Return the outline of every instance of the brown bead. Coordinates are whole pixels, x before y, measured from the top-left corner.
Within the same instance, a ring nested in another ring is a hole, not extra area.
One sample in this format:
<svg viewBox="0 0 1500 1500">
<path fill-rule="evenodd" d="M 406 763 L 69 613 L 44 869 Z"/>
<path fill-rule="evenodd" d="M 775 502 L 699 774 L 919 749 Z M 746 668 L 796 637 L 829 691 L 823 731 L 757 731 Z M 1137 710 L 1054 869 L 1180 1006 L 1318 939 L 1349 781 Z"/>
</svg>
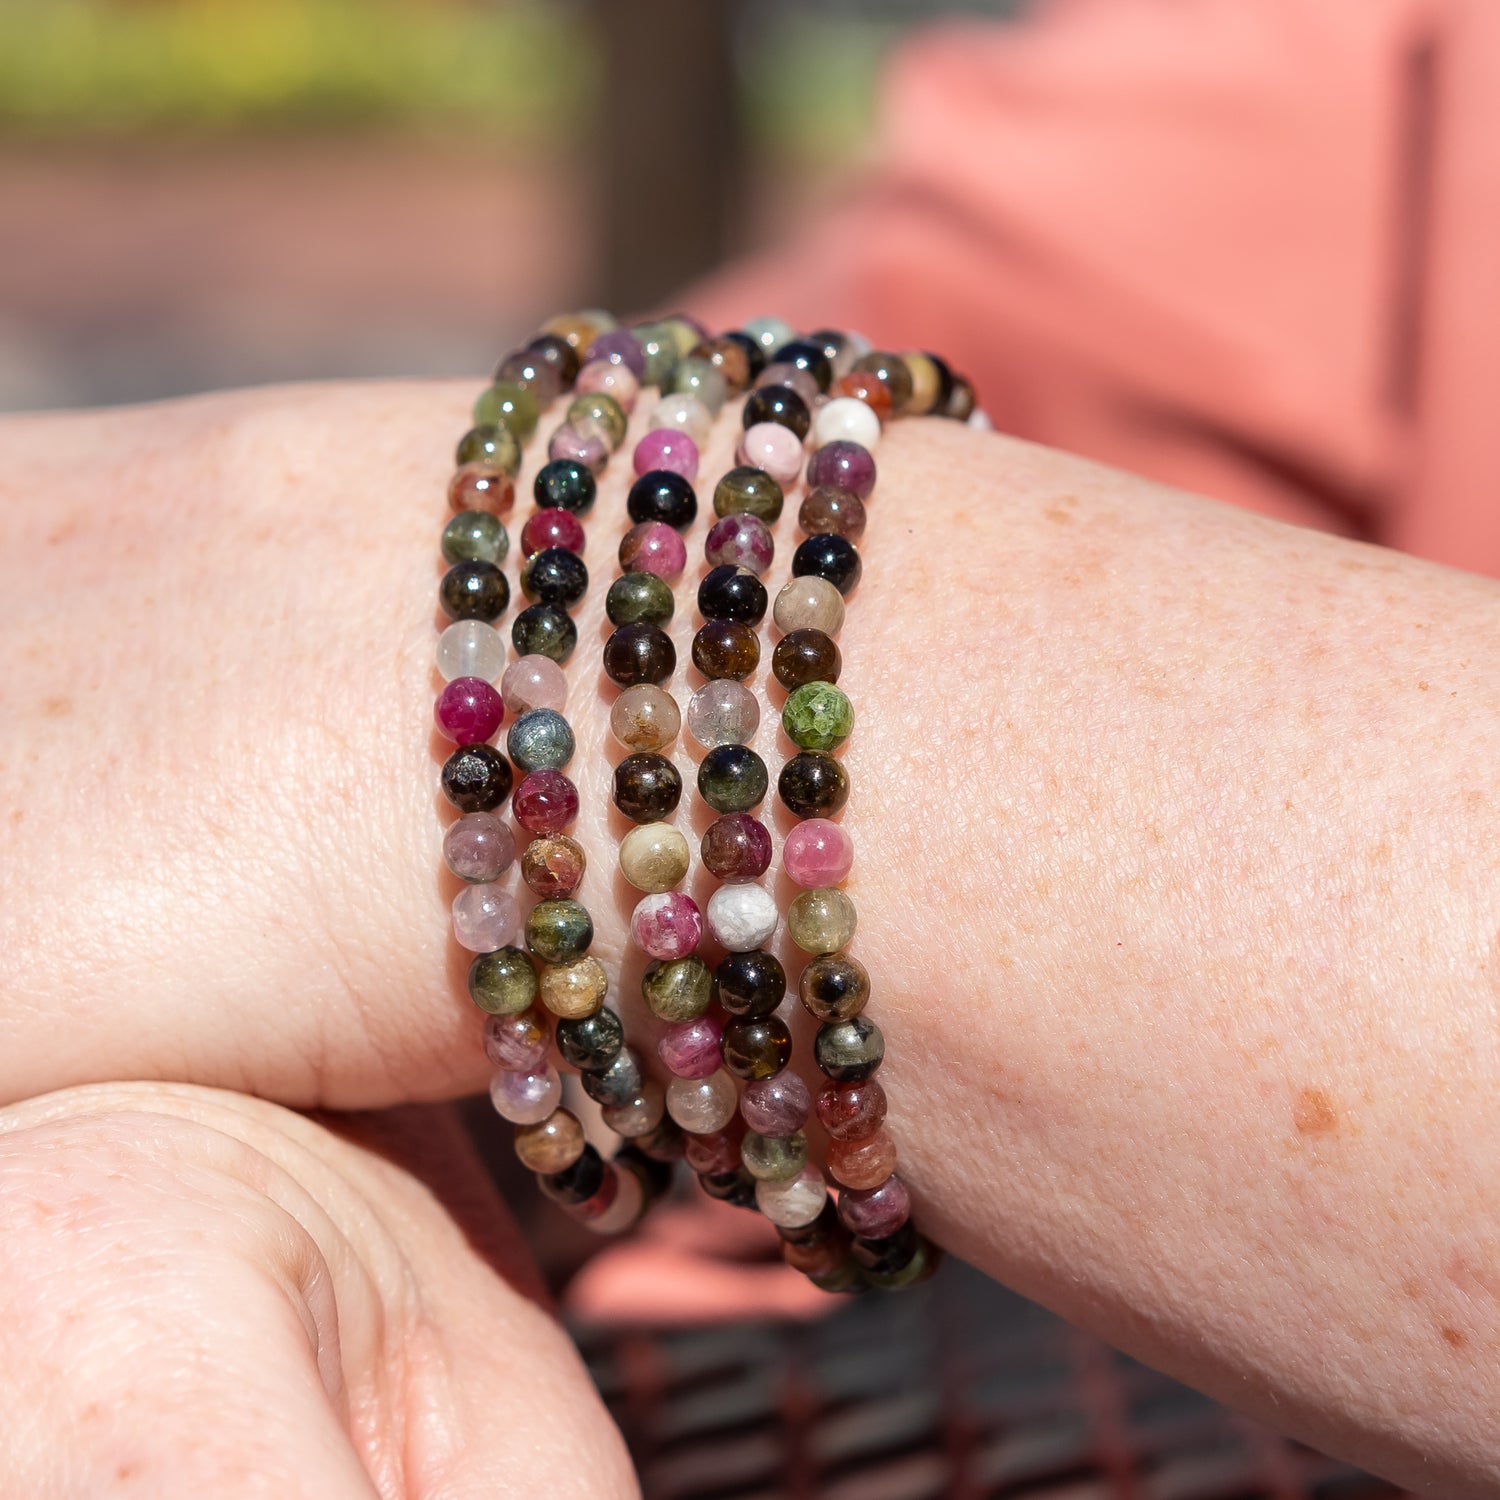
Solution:
<svg viewBox="0 0 1500 1500">
<path fill-rule="evenodd" d="M 642 684 L 656 685 L 670 678 L 676 666 L 676 652 L 670 637 L 658 627 L 645 623 L 619 626 L 607 640 L 603 652 L 604 671 L 614 683 L 626 688 Z"/>
<path fill-rule="evenodd" d="M 549 899 L 571 895 L 581 882 L 586 866 L 586 857 L 581 846 L 572 838 L 559 834 L 538 836 L 526 846 L 521 859 L 522 877 L 528 888 L 540 898 Z"/>
<path fill-rule="evenodd" d="M 804 498 L 799 509 L 798 524 L 806 535 L 835 534 L 857 544 L 866 529 L 867 518 L 864 503 L 854 491 L 837 485 L 820 485 L 811 490 Z"/>
<path fill-rule="evenodd" d="M 560 1107 L 545 1119 L 534 1124 L 517 1127 L 514 1134 L 514 1148 L 519 1159 L 532 1171 L 540 1175 L 561 1171 L 574 1164 L 583 1153 L 585 1138 L 581 1124 L 571 1112 Z"/>
<path fill-rule="evenodd" d="M 735 620 L 719 619 L 707 621 L 696 633 L 692 647 L 693 663 L 705 678 L 742 680 L 754 672 L 759 663 L 760 645 L 757 631 L 751 626 Z"/>
<path fill-rule="evenodd" d="M 689 1166 L 697 1173 L 717 1173 L 735 1170 L 740 1166 L 741 1144 L 744 1133 L 742 1122 L 737 1118 L 722 1131 L 701 1135 L 687 1134 L 685 1146 L 685 1155 Z"/>
<path fill-rule="evenodd" d="M 786 1066 L 791 1057 L 792 1039 L 786 1024 L 775 1014 L 761 1017 L 734 1017 L 727 1022 L 723 1030 L 722 1052 L 725 1068 L 735 1076 L 746 1080 L 770 1077 Z"/>
<path fill-rule="evenodd" d="M 896 1170 L 897 1152 L 895 1144 L 887 1132 L 879 1128 L 875 1133 L 862 1139 L 850 1140 L 832 1139 L 828 1145 L 826 1158 L 828 1170 L 838 1182 L 851 1189 L 865 1190 L 879 1186 Z"/>
<path fill-rule="evenodd" d="M 892 411 L 892 397 L 890 387 L 878 374 L 868 370 L 854 369 L 837 380 L 833 394 L 861 400 L 872 409 L 884 424 L 890 418 Z"/>
<path fill-rule="evenodd" d="M 862 963 L 846 954 L 830 954 L 814 959 L 805 966 L 799 980 L 799 997 L 807 1010 L 820 1021 L 844 1021 L 858 1014 L 864 1009 L 870 994 L 869 974 Z"/>
<path fill-rule="evenodd" d="M 740 393 L 748 388 L 751 379 L 750 358 L 741 344 L 726 338 L 715 338 L 699 343 L 692 352 L 693 356 L 705 359 L 723 375 L 731 395 Z"/>
<path fill-rule="evenodd" d="M 538 981 L 541 1002 L 553 1014 L 565 1019 L 578 1019 L 593 1014 L 603 1004 L 608 985 L 606 971 L 596 958 L 587 956 L 575 962 L 564 964 L 548 964 L 541 966 Z"/>
<path fill-rule="evenodd" d="M 803 1244 L 787 1241 L 782 1241 L 781 1252 L 785 1263 L 804 1274 L 812 1276 L 830 1274 L 841 1266 L 848 1251 L 847 1235 L 840 1234 Z"/>
<path fill-rule="evenodd" d="M 837 682 L 842 667 L 841 654 L 836 643 L 823 631 L 808 628 L 791 631 L 777 643 L 773 651 L 772 668 L 776 681 L 789 691 L 811 682 Z"/>
<path fill-rule="evenodd" d="M 911 369 L 900 355 L 887 351 L 874 351 L 857 359 L 852 371 L 872 373 L 883 381 L 890 393 L 892 414 L 898 416 L 905 412 L 912 398 L 913 386 Z"/>
<path fill-rule="evenodd" d="M 479 463 L 471 463 L 459 467 L 450 478 L 447 497 L 453 511 L 475 510 L 502 516 L 511 509 L 514 498 L 514 481 L 504 470 L 496 466 Z"/>
</svg>

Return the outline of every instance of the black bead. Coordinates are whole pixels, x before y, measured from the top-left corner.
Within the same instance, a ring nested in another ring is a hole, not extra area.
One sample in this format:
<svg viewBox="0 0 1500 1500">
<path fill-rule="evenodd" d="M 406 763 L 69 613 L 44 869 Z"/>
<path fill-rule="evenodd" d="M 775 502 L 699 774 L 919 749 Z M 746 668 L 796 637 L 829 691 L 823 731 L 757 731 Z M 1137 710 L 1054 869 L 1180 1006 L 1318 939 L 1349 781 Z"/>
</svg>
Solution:
<svg viewBox="0 0 1500 1500">
<path fill-rule="evenodd" d="M 652 1157 L 640 1149 L 635 1141 L 628 1141 L 615 1152 L 613 1162 L 617 1168 L 634 1172 L 642 1181 L 648 1202 L 662 1198 L 672 1187 L 675 1175 L 673 1164 Z"/>
<path fill-rule="evenodd" d="M 941 416 L 946 414 L 955 389 L 955 375 L 946 361 L 929 351 L 924 351 L 937 372 L 939 379 L 938 396 L 932 407 L 933 414 Z"/>
<path fill-rule="evenodd" d="M 640 1058 L 629 1046 L 622 1048 L 611 1061 L 598 1070 L 582 1072 L 579 1076 L 586 1094 L 602 1106 L 607 1107 L 626 1104 L 639 1095 L 647 1078 Z"/>
<path fill-rule="evenodd" d="M 835 329 L 820 329 L 807 334 L 805 341 L 820 350 L 829 361 L 831 368 L 836 369 L 839 359 L 848 351 L 848 337 Z"/>
<path fill-rule="evenodd" d="M 511 765 L 500 752 L 486 744 L 478 743 L 460 747 L 449 756 L 442 769 L 441 778 L 443 789 L 450 802 L 462 812 L 492 811 L 502 805 L 510 794 L 514 779 Z"/>
<path fill-rule="evenodd" d="M 675 602 L 671 587 L 659 575 L 645 571 L 631 571 L 623 574 L 611 584 L 606 596 L 606 614 L 611 624 L 618 626 L 634 624 L 662 625 L 672 618 Z"/>
<path fill-rule="evenodd" d="M 858 583 L 863 568 L 857 548 L 846 538 L 830 532 L 806 538 L 796 549 L 792 562 L 792 576 L 819 576 L 834 584 L 843 596 L 849 594 Z"/>
<path fill-rule="evenodd" d="M 533 483 L 533 492 L 538 508 L 558 507 L 580 515 L 589 511 L 595 503 L 597 485 L 595 477 L 586 465 L 570 459 L 557 459 L 547 463 L 538 472 Z"/>
<path fill-rule="evenodd" d="M 566 340 L 554 335 L 543 334 L 533 339 L 525 347 L 526 351 L 534 354 L 555 370 L 563 387 L 567 389 L 573 385 L 580 368 L 579 355 Z"/>
<path fill-rule="evenodd" d="M 873 1076 L 883 1062 L 884 1038 L 878 1026 L 862 1014 L 844 1021 L 826 1023 L 820 1027 L 815 1039 L 815 1059 L 820 1070 L 829 1078 L 838 1082 L 858 1082 Z"/>
<path fill-rule="evenodd" d="M 518 655 L 538 654 L 546 656 L 559 663 L 565 663 L 577 644 L 577 627 L 565 609 L 556 604 L 536 603 L 522 610 L 513 621 L 511 635 L 513 645 Z"/>
<path fill-rule="evenodd" d="M 789 811 L 799 818 L 826 817 L 838 812 L 846 804 L 849 793 L 849 777 L 841 762 L 821 752 L 801 751 L 786 762 L 778 778 L 778 795 Z"/>
<path fill-rule="evenodd" d="M 669 1164 L 681 1159 L 685 1152 L 684 1132 L 669 1115 L 665 1115 L 657 1127 L 643 1136 L 633 1138 L 633 1146 L 654 1161 Z"/>
<path fill-rule="evenodd" d="M 566 606 L 577 603 L 587 592 L 589 578 L 587 569 L 581 557 L 567 548 L 547 547 L 535 553 L 523 563 L 521 571 L 521 586 L 527 597 L 541 602 Z"/>
<path fill-rule="evenodd" d="M 659 469 L 649 471 L 636 480 L 627 495 L 627 512 L 634 523 L 662 522 L 679 531 L 686 530 L 696 518 L 698 506 L 694 487 L 685 477 L 671 470 Z"/>
<path fill-rule="evenodd" d="M 785 970 L 779 960 L 767 950 L 758 949 L 726 955 L 716 968 L 714 974 L 716 996 L 723 1009 L 734 1016 L 760 1017 L 772 1014 L 781 1004 L 787 993 Z"/>
<path fill-rule="evenodd" d="M 458 562 L 446 572 L 440 584 L 440 604 L 445 614 L 452 620 L 474 620 L 492 622 L 503 614 L 509 603 L 509 586 L 501 570 L 491 562 L 475 560 Z"/>
<path fill-rule="evenodd" d="M 740 330 L 735 330 L 722 335 L 727 339 L 731 340 L 744 349 L 749 363 L 751 381 L 765 368 L 767 362 L 765 351 L 756 339 Z"/>
<path fill-rule="evenodd" d="M 890 1274 L 902 1269 L 910 1263 L 918 1248 L 918 1234 L 914 1224 L 909 1218 L 901 1227 L 890 1235 L 878 1238 L 853 1237 L 849 1246 L 853 1257 L 865 1269 L 883 1274 Z"/>
<path fill-rule="evenodd" d="M 586 1143 L 580 1157 L 568 1167 L 559 1172 L 541 1175 L 537 1179 L 539 1187 L 550 1198 L 563 1205 L 578 1205 L 586 1202 L 601 1189 L 605 1175 L 605 1164 L 593 1145 Z"/>
<path fill-rule="evenodd" d="M 833 1199 L 830 1197 L 825 1203 L 817 1218 L 811 1224 L 795 1227 L 777 1226 L 777 1232 L 781 1239 L 799 1245 L 807 1245 L 821 1243 L 841 1232 L 842 1228 Z"/>
<path fill-rule="evenodd" d="M 757 1182 L 744 1168 L 735 1171 L 701 1175 L 698 1180 L 707 1196 L 750 1210 L 756 1207 L 755 1187 Z"/>
<path fill-rule="evenodd" d="M 757 387 L 747 399 L 743 411 L 742 421 L 745 429 L 762 422 L 774 422 L 787 427 L 800 439 L 805 439 L 811 424 L 811 416 L 806 402 L 792 387 L 781 385 Z"/>
<path fill-rule="evenodd" d="M 773 650 L 772 671 L 777 681 L 789 692 L 808 682 L 821 681 L 836 683 L 841 671 L 841 654 L 836 643 L 825 633 L 813 628 L 793 630 L 779 640 Z"/>
<path fill-rule="evenodd" d="M 670 678 L 676 667 L 675 647 L 670 637 L 656 625 L 641 623 L 623 625 L 614 630 L 606 642 L 603 653 L 604 670 L 611 680 L 623 688 L 644 683 L 658 684 Z"/>
<path fill-rule="evenodd" d="M 634 822 L 647 823 L 665 820 L 674 811 L 680 799 L 682 788 L 681 776 L 674 764 L 665 757 L 654 752 L 638 752 L 625 758 L 615 769 L 613 781 L 613 799 L 617 808 Z"/>
<path fill-rule="evenodd" d="M 771 357 L 771 363 L 789 364 L 808 373 L 815 381 L 820 392 L 827 393 L 833 378 L 832 363 L 824 348 L 815 341 L 799 339 L 782 346 Z"/>
<path fill-rule="evenodd" d="M 785 1067 L 791 1058 L 792 1040 L 787 1024 L 778 1016 L 773 1014 L 768 1016 L 731 1018 L 723 1027 L 721 1053 L 725 1068 L 737 1078 L 752 1080 L 770 1077 Z"/>
<path fill-rule="evenodd" d="M 766 588 L 759 578 L 748 569 L 731 564 L 723 564 L 710 570 L 700 583 L 697 597 L 698 607 L 704 619 L 730 619 L 749 625 L 756 625 L 763 619 L 769 602 Z"/>
<path fill-rule="evenodd" d="M 768 771 L 762 758 L 750 747 L 738 744 L 724 744 L 711 748 L 700 761 L 697 777 L 699 793 L 710 808 L 721 814 L 749 812 L 763 801 L 769 786 Z"/>
</svg>

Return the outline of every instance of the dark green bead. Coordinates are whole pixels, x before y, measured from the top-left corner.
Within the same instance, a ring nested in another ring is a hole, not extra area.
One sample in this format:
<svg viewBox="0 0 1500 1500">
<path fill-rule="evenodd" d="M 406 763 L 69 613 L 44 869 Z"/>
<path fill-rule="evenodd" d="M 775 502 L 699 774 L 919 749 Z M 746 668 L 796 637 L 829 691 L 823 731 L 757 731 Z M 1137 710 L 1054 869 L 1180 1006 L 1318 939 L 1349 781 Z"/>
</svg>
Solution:
<svg viewBox="0 0 1500 1500">
<path fill-rule="evenodd" d="M 596 422 L 603 431 L 612 450 L 618 450 L 625 438 L 628 428 L 628 420 L 618 401 L 607 393 L 588 393 L 577 396 L 568 406 L 567 419 L 568 423 Z"/>
<path fill-rule="evenodd" d="M 817 957 L 805 966 L 799 980 L 799 996 L 804 1007 L 820 1021 L 834 1022 L 847 1020 L 863 1011 L 870 994 L 869 973 L 860 962 L 846 954 L 836 953 Z"/>
<path fill-rule="evenodd" d="M 559 1172 L 537 1176 L 538 1185 L 544 1193 L 558 1203 L 571 1206 L 585 1203 L 599 1191 L 603 1184 L 606 1172 L 605 1164 L 596 1149 L 590 1144 L 586 1144 L 581 1155 L 573 1164 Z"/>
<path fill-rule="evenodd" d="M 562 1019 L 557 1022 L 554 1034 L 559 1053 L 569 1065 L 581 1071 L 597 1071 L 608 1067 L 619 1054 L 624 1044 L 624 1028 L 619 1016 L 607 1007 L 602 1007 L 591 1015 L 575 1019 Z"/>
<path fill-rule="evenodd" d="M 708 1009 L 714 994 L 714 976 L 704 961 L 694 954 L 681 959 L 652 961 L 647 967 L 641 981 L 642 996 L 649 1010 L 661 1020 L 672 1023 L 696 1019 Z"/>
<path fill-rule="evenodd" d="M 710 620 L 696 633 L 692 648 L 693 663 L 706 678 L 742 681 L 758 667 L 760 655 L 759 635 L 753 627 L 734 620 Z"/>
<path fill-rule="evenodd" d="M 474 426 L 461 439 L 455 452 L 458 465 L 481 461 L 498 467 L 513 478 L 519 473 L 521 454 L 520 444 L 509 428 L 493 423 Z"/>
<path fill-rule="evenodd" d="M 832 683 L 815 682 L 805 684 L 791 692 L 783 705 L 782 722 L 788 737 L 803 750 L 826 752 L 837 748 L 844 743 L 852 732 L 854 721 L 852 706 L 846 695 Z"/>
<path fill-rule="evenodd" d="M 845 1021 L 826 1023 L 818 1031 L 815 1043 L 815 1056 L 818 1067 L 830 1079 L 840 1082 L 862 1081 L 872 1076 L 880 1067 L 884 1053 L 884 1040 L 879 1028 L 863 1014 Z"/>
<path fill-rule="evenodd" d="M 441 539 L 441 549 L 444 560 L 451 564 L 477 561 L 497 565 L 503 562 L 509 550 L 508 532 L 499 518 L 489 512 L 465 510 L 455 514 L 445 526 Z"/>
<path fill-rule="evenodd" d="M 670 760 L 654 752 L 638 752 L 627 757 L 616 767 L 613 779 L 613 800 L 621 812 L 638 824 L 667 820 L 676 808 L 682 792 L 681 775 Z"/>
<path fill-rule="evenodd" d="M 788 759 L 778 778 L 778 794 L 789 811 L 799 818 L 828 817 L 839 811 L 847 801 L 849 793 L 849 777 L 843 766 L 832 757 L 818 752 L 804 751 Z"/>
<path fill-rule="evenodd" d="M 750 1017 L 733 1017 L 725 1024 L 722 1036 L 721 1053 L 726 1069 L 735 1076 L 747 1080 L 767 1078 L 780 1071 L 791 1060 L 792 1038 L 786 1023 L 774 1015 Z"/>
<path fill-rule="evenodd" d="M 759 805 L 768 790 L 769 779 L 765 763 L 755 751 L 744 745 L 728 744 L 714 747 L 705 754 L 699 766 L 697 780 L 699 792 L 709 806 L 719 813 L 747 812 Z"/>
<path fill-rule="evenodd" d="M 537 426 L 539 413 L 536 397 L 530 390 L 516 383 L 496 381 L 476 399 L 473 410 L 473 421 L 477 426 L 500 425 L 508 428 L 520 444 L 524 445 L 533 435 Z"/>
<path fill-rule="evenodd" d="M 789 692 L 807 683 L 820 681 L 836 683 L 841 672 L 841 654 L 834 640 L 819 629 L 805 628 L 793 631 L 782 637 L 773 650 L 772 671 L 777 681 Z"/>
<path fill-rule="evenodd" d="M 523 591 L 528 598 L 565 607 L 577 603 L 587 592 L 589 576 L 583 559 L 567 548 L 549 547 L 538 550 L 522 564 L 520 579 Z"/>
<path fill-rule="evenodd" d="M 518 947 L 508 946 L 492 952 L 478 954 L 472 961 L 468 973 L 468 987 L 471 997 L 479 1008 L 491 1014 L 510 1016 L 521 1014 L 532 1005 L 538 995 L 538 983 L 535 968 L 529 955 Z"/>
<path fill-rule="evenodd" d="M 440 604 L 445 614 L 452 620 L 474 620 L 492 622 L 504 613 L 509 603 L 509 587 L 503 573 L 491 562 L 476 560 L 455 563 L 446 573 L 440 583 Z"/>
<path fill-rule="evenodd" d="M 566 717 L 549 707 L 526 710 L 513 722 L 507 734 L 507 751 L 510 759 L 523 773 L 544 768 L 561 770 L 567 766 L 575 751 L 575 737 Z"/>
<path fill-rule="evenodd" d="M 572 898 L 557 898 L 538 902 L 526 919 L 525 938 L 530 952 L 547 963 L 564 964 L 575 962 L 586 954 L 592 941 L 594 930 L 592 920 L 586 908 Z"/>
<path fill-rule="evenodd" d="M 597 491 L 597 480 L 587 466 L 571 459 L 557 459 L 549 462 L 538 471 L 533 484 L 533 492 L 538 508 L 561 508 L 580 515 L 588 512 L 594 504 Z"/>
<path fill-rule="evenodd" d="M 723 1009 L 733 1016 L 752 1017 L 768 1016 L 778 1009 L 786 995 L 786 974 L 780 961 L 768 950 L 751 950 L 727 955 L 714 970 L 715 993 Z"/>
<path fill-rule="evenodd" d="M 640 684 L 659 684 L 672 677 L 676 664 L 675 647 L 670 637 L 656 625 L 643 623 L 620 625 L 606 641 L 603 653 L 603 665 L 607 676 L 620 687 L 628 687 Z"/>
<path fill-rule="evenodd" d="M 743 465 L 730 469 L 717 484 L 714 494 L 714 511 L 718 517 L 741 514 L 753 515 L 770 524 L 778 519 L 783 509 L 784 495 L 781 485 L 768 473 L 754 466 Z"/>
<path fill-rule="evenodd" d="M 645 571 L 626 572 L 611 584 L 606 597 L 606 615 L 614 626 L 635 625 L 663 625 L 672 619 L 675 603 L 672 589 L 659 575 Z"/>
<path fill-rule="evenodd" d="M 480 743 L 459 747 L 452 752 L 442 768 L 441 781 L 444 792 L 450 802 L 462 812 L 491 811 L 503 804 L 510 794 L 514 780 L 512 769 L 504 756 L 490 745 Z"/>
<path fill-rule="evenodd" d="M 546 656 L 559 663 L 566 663 L 577 644 L 577 627 L 565 609 L 555 604 L 536 603 L 522 610 L 513 621 L 511 636 L 513 645 L 518 655 L 538 654 Z"/>
<path fill-rule="evenodd" d="M 764 422 L 770 422 L 787 427 L 801 440 L 806 438 L 811 425 L 811 414 L 805 401 L 792 387 L 781 385 L 769 385 L 760 387 L 751 392 L 744 405 L 742 420 L 745 429 Z"/>
<path fill-rule="evenodd" d="M 596 1103 L 606 1107 L 626 1104 L 639 1095 L 648 1077 L 637 1052 L 625 1045 L 610 1063 L 601 1069 L 582 1073 L 580 1077 L 584 1090 Z"/>
<path fill-rule="evenodd" d="M 863 1273 L 866 1281 L 873 1288 L 885 1291 L 897 1290 L 923 1282 L 932 1276 L 940 1263 L 942 1251 L 918 1234 L 913 1254 L 905 1263 L 891 1269 L 865 1269 Z"/>
</svg>

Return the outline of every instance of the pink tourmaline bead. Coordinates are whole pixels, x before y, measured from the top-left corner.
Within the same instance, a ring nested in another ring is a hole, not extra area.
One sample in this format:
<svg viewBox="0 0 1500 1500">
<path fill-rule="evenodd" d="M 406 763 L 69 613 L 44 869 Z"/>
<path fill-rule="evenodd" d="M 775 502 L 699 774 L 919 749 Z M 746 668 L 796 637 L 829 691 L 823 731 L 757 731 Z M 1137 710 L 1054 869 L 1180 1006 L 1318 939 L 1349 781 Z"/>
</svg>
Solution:
<svg viewBox="0 0 1500 1500">
<path fill-rule="evenodd" d="M 525 1073 L 542 1071 L 545 1067 L 551 1036 L 550 1019 L 545 1012 L 533 1007 L 515 1015 L 490 1015 L 485 1018 L 483 1040 L 486 1055 L 491 1064 L 498 1068 Z"/>
<path fill-rule="evenodd" d="M 527 773 L 513 792 L 512 809 L 517 822 L 530 833 L 540 835 L 560 832 L 576 819 L 579 811 L 579 795 L 573 781 L 562 772 L 552 768 L 542 767 Z"/>
<path fill-rule="evenodd" d="M 612 396 L 626 413 L 633 411 L 639 392 L 639 380 L 635 373 L 624 363 L 611 363 L 605 360 L 595 360 L 583 366 L 574 384 L 575 394 L 606 394 Z"/>
<path fill-rule="evenodd" d="M 514 718 L 534 708 L 547 708 L 562 712 L 567 700 L 567 678 L 561 667 L 550 658 L 534 654 L 521 657 L 507 668 L 500 681 L 500 692 L 506 708 Z"/>
<path fill-rule="evenodd" d="M 435 702 L 434 718 L 439 731 L 446 737 L 462 745 L 484 742 L 492 738 L 502 723 L 504 716 L 504 705 L 501 695 L 492 684 L 479 677 L 458 677 L 447 683 Z"/>
<path fill-rule="evenodd" d="M 836 886 L 846 879 L 852 867 L 854 851 L 851 838 L 839 824 L 820 818 L 811 818 L 799 823 L 787 834 L 783 848 L 783 865 L 787 874 L 796 884 L 809 889 Z"/>
<path fill-rule="evenodd" d="M 896 1232 L 910 1217 L 910 1198 L 907 1188 L 898 1176 L 892 1175 L 876 1187 L 862 1190 L 847 1189 L 839 1194 L 838 1213 L 841 1220 L 852 1233 L 865 1238 L 880 1238 Z"/>
<path fill-rule="evenodd" d="M 546 507 L 533 513 L 523 527 L 520 540 L 522 555 L 528 558 L 545 548 L 560 547 L 581 555 L 585 541 L 584 527 L 575 514 L 559 507 Z"/>
<path fill-rule="evenodd" d="M 774 557 L 774 543 L 770 530 L 761 518 L 748 514 L 733 514 L 720 518 L 709 530 L 705 544 L 705 555 L 711 566 L 734 565 L 744 567 L 761 576 L 770 567 Z"/>
<path fill-rule="evenodd" d="M 663 428 L 648 432 L 639 440 L 634 451 L 633 461 L 635 472 L 638 476 L 654 470 L 665 469 L 676 473 L 691 482 L 697 478 L 700 457 L 697 445 L 689 435 L 677 430 Z"/>
<path fill-rule="evenodd" d="M 501 1117 L 515 1124 L 535 1124 L 547 1118 L 561 1101 L 561 1079 L 554 1068 L 547 1066 L 533 1073 L 508 1070 L 497 1071 L 490 1081 L 490 1095 L 493 1106 Z"/>
<path fill-rule="evenodd" d="M 808 464 L 808 487 L 837 486 L 853 491 L 862 502 L 868 499 L 875 485 L 876 468 L 873 456 L 860 444 L 844 440 L 835 440 L 817 449 Z"/>
<path fill-rule="evenodd" d="M 478 812 L 464 815 L 449 827 L 444 835 L 443 854 L 445 862 L 452 873 L 469 883 L 489 883 L 497 880 L 515 859 L 515 841 L 510 829 L 502 819 L 490 812 Z"/>
<path fill-rule="evenodd" d="M 706 1015 L 695 1019 L 668 1027 L 658 1041 L 658 1054 L 663 1064 L 676 1076 L 693 1079 L 708 1077 L 722 1066 L 721 1048 L 722 1024 L 712 1016 Z"/>
<path fill-rule="evenodd" d="M 763 1135 L 776 1137 L 789 1135 L 801 1128 L 808 1118 L 812 1105 L 810 1093 L 806 1084 L 800 1076 L 788 1068 L 769 1077 L 747 1083 L 741 1095 L 741 1114 L 748 1126 Z"/>
<path fill-rule="evenodd" d="M 756 423 L 743 434 L 737 453 L 737 462 L 763 469 L 785 487 L 796 480 L 801 471 L 803 459 L 803 446 L 794 433 L 777 422 Z"/>
<path fill-rule="evenodd" d="M 492 952 L 514 943 L 520 931 L 521 919 L 519 907 L 514 897 L 492 882 L 467 886 L 457 894 L 452 905 L 452 920 L 455 937 L 461 946 L 472 952 Z"/>
<path fill-rule="evenodd" d="M 696 902 L 682 891 L 646 895 L 635 907 L 631 921 L 632 938 L 636 945 L 654 959 L 671 960 L 687 957 L 695 950 L 702 936 L 702 914 Z"/>
<path fill-rule="evenodd" d="M 650 571 L 668 582 L 673 582 L 682 575 L 687 563 L 686 547 L 681 535 L 665 522 L 649 521 L 633 526 L 625 535 L 620 544 L 618 555 L 622 571 Z"/>
<path fill-rule="evenodd" d="M 587 426 L 567 422 L 556 430 L 549 441 L 548 456 L 550 460 L 567 459 L 579 462 L 596 474 L 603 470 L 609 458 L 610 450 L 607 438 L 595 423 Z"/>
</svg>

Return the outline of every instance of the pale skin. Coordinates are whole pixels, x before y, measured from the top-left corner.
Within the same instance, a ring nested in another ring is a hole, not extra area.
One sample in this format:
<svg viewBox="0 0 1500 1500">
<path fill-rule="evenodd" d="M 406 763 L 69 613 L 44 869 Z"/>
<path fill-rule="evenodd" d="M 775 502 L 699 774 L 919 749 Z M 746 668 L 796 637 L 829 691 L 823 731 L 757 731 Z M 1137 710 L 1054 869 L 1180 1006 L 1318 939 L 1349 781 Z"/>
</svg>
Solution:
<svg viewBox="0 0 1500 1500">
<path fill-rule="evenodd" d="M 890 426 L 842 648 L 858 725 L 848 748 L 859 954 L 874 974 L 893 1130 L 924 1227 L 951 1250 L 1127 1350 L 1286 1431 L 1433 1495 L 1500 1496 L 1500 1231 L 1491 1176 L 1500 1148 L 1500 885 L 1492 778 L 1500 752 L 1500 588 L 1485 580 L 1249 516 L 1068 457 L 932 420 Z M 430 732 L 437 534 L 450 455 L 472 385 L 269 390 L 127 412 L 7 419 L 0 436 L 0 949 L 6 956 L 0 1080 L 0 1445 L 7 1489 L 33 1496 L 633 1494 L 626 1455 L 560 1332 L 533 1304 L 515 1247 L 479 1247 L 364 1122 L 337 1132 L 291 1111 L 367 1109 L 479 1090 L 486 1072 L 437 854 L 439 741 Z M 592 588 L 570 672 L 590 909 L 630 1027 L 649 1034 L 623 949 L 630 894 L 614 871 L 601 601 L 623 525 L 624 455 L 587 520 Z M 671 630 L 686 663 L 695 559 Z M 796 538 L 794 503 L 780 522 L 773 594 Z M 727 413 L 704 460 L 710 478 L 730 462 Z M 778 767 L 772 687 L 757 746 Z"/>
</svg>

